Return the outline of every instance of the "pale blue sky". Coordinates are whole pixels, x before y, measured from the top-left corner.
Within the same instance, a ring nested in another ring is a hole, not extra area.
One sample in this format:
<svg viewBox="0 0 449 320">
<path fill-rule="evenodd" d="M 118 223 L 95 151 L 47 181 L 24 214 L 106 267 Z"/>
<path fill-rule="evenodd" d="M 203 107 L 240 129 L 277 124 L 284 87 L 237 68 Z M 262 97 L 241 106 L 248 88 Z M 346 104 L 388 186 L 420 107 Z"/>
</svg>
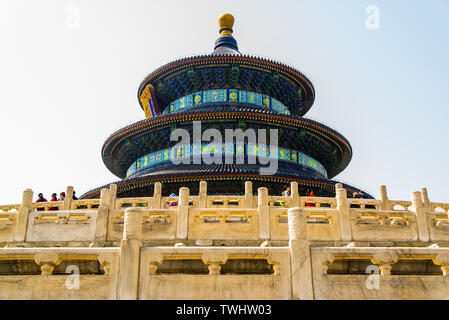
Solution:
<svg viewBox="0 0 449 320">
<path fill-rule="evenodd" d="M 286 62 L 308 75 L 317 90 L 315 104 L 306 116 L 324 122 L 346 136 L 353 148 L 353 158 L 346 170 L 336 178 L 360 187 L 378 197 L 378 185 L 387 184 L 390 199 L 408 200 L 412 191 L 427 187 L 431 201 L 449 202 L 449 130 L 448 126 L 449 76 L 449 0 L 415 1 L 406 0 L 286 1 L 69 1 L 1 0 L 0 5 L 0 131 L 1 146 L 0 163 L 0 204 L 19 203 L 23 189 L 30 188 L 36 193 L 43 192 L 49 200 L 51 193 L 65 190 L 66 185 L 73 185 L 79 195 L 90 189 L 118 179 L 105 168 L 100 155 L 101 146 L 109 135 L 120 128 L 144 118 L 136 97 L 138 85 L 148 73 L 165 63 L 183 56 L 211 52 L 218 34 L 217 19 L 222 13 L 229 12 L 235 16 L 234 34 L 241 52 L 255 54 Z M 380 29 L 370 31 L 365 25 L 368 5 L 378 5 L 380 16 Z M 79 29 L 71 23 L 79 11 Z"/>
</svg>

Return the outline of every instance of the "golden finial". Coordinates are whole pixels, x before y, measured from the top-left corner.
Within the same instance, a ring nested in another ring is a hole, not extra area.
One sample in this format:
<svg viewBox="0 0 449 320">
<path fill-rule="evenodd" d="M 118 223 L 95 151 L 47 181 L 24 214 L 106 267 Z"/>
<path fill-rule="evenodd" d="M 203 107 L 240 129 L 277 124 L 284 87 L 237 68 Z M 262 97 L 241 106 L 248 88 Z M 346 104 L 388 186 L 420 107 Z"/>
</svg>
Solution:
<svg viewBox="0 0 449 320">
<path fill-rule="evenodd" d="M 219 32 L 221 35 L 230 36 L 231 36 L 233 32 L 232 28 L 234 23 L 234 18 L 231 14 L 225 13 L 227 14 L 223 14 L 218 20 L 219 26 L 220 27 Z"/>
</svg>

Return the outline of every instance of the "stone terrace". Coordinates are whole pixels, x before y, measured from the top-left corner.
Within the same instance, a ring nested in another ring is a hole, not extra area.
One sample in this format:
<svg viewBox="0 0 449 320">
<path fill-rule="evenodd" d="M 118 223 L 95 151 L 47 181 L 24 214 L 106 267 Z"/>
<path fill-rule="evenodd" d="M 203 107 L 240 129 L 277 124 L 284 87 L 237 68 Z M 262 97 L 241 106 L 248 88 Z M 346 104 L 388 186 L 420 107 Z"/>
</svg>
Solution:
<svg viewBox="0 0 449 320">
<path fill-rule="evenodd" d="M 180 188 L 179 197 L 161 197 L 162 184 L 156 183 L 153 197 L 135 198 L 116 198 L 116 185 L 101 191 L 101 198 L 92 200 L 72 200 L 73 188 L 68 186 L 65 201 L 32 203 L 32 190 L 24 190 L 21 204 L 0 205 L 0 299 L 447 299 L 449 295 L 449 204 L 430 202 L 426 189 L 412 192 L 410 201 L 389 200 L 385 186 L 380 187 L 381 199 L 349 199 L 345 189 L 336 184 L 336 198 L 308 197 L 299 196 L 297 182 L 291 184 L 291 197 L 269 196 L 267 188 L 259 188 L 255 197 L 251 182 L 246 182 L 244 196 L 227 196 L 207 195 L 207 182 L 201 182 L 199 196 L 191 196 L 188 188 Z M 69 285 L 74 278 L 73 270 L 78 273 L 79 286 Z"/>
</svg>

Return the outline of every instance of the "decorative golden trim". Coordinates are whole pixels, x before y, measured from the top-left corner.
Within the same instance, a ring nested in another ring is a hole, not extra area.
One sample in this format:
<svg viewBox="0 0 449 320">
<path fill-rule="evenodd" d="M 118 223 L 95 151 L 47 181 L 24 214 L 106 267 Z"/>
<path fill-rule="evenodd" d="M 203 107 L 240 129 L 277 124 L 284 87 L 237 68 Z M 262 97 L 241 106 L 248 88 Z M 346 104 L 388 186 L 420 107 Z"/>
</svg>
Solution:
<svg viewBox="0 0 449 320">
<path fill-rule="evenodd" d="M 148 84 L 142 92 L 141 96 L 140 97 L 140 102 L 141 102 L 144 109 L 145 115 L 147 119 L 152 117 L 151 107 L 149 102 L 150 98 L 153 102 L 153 111 L 156 112 L 155 108 L 155 104 L 154 102 L 155 100 L 153 96 L 154 91 L 154 87 L 150 84 Z"/>
</svg>

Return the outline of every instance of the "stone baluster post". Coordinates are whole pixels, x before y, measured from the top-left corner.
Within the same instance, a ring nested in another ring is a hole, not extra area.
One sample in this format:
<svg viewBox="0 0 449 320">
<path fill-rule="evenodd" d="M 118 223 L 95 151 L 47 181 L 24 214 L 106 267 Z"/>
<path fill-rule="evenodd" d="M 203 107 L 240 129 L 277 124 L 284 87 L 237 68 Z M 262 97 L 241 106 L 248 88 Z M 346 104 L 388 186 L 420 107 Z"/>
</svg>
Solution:
<svg viewBox="0 0 449 320">
<path fill-rule="evenodd" d="M 270 219 L 269 212 L 270 212 L 268 204 L 268 189 L 264 187 L 258 189 L 258 204 L 259 226 L 259 238 L 265 240 L 269 239 L 270 237 Z"/>
<path fill-rule="evenodd" d="M 113 231 L 113 222 L 114 216 L 116 212 L 116 208 L 117 190 L 117 185 L 112 183 L 109 187 L 109 209 L 108 213 L 107 232 L 106 238 L 107 240 L 109 236 Z"/>
<path fill-rule="evenodd" d="M 99 208 L 101 207 L 105 207 L 109 208 L 111 203 L 111 193 L 110 189 L 102 189 L 100 192 L 100 203 Z"/>
<path fill-rule="evenodd" d="M 207 208 L 207 183 L 206 181 L 202 181 L 200 182 L 199 191 L 199 208 Z"/>
<path fill-rule="evenodd" d="M 100 203 L 97 214 L 96 226 L 94 240 L 91 246 L 96 246 L 99 244 L 103 244 L 106 240 L 108 224 L 110 210 L 111 200 L 111 189 L 102 189 L 100 195 Z"/>
<path fill-rule="evenodd" d="M 187 239 L 188 231 L 188 227 L 189 205 L 189 196 L 190 192 L 188 187 L 181 187 L 179 193 L 178 213 L 177 224 L 177 228 L 176 239 Z"/>
<path fill-rule="evenodd" d="M 425 212 L 431 212 L 431 208 L 430 201 L 428 195 L 427 188 L 421 188 L 422 200 Z"/>
<path fill-rule="evenodd" d="M 340 237 L 342 241 L 352 241 L 352 236 L 351 223 L 349 209 L 349 204 L 347 200 L 347 192 L 341 184 L 336 184 L 336 191 L 337 209 L 339 213 L 340 231 Z"/>
<path fill-rule="evenodd" d="M 245 205 L 247 209 L 252 209 L 254 205 L 253 204 L 254 201 L 252 200 L 254 199 L 253 194 L 253 189 L 252 182 L 250 181 L 246 181 L 245 184 Z"/>
<path fill-rule="evenodd" d="M 22 199 L 22 203 L 20 207 L 18 212 L 15 232 L 14 241 L 17 242 L 24 242 L 26 238 L 29 214 L 32 209 L 32 204 L 33 192 L 31 189 L 27 189 L 23 192 Z"/>
<path fill-rule="evenodd" d="M 120 261 L 119 284 L 119 294 L 118 296 L 120 300 L 136 300 L 138 296 L 138 290 L 140 259 L 142 232 L 142 213 L 140 208 L 128 208 L 125 212 L 123 237 L 121 241 L 120 250 Z"/>
<path fill-rule="evenodd" d="M 412 211 L 414 211 L 416 215 L 417 222 L 418 236 L 419 241 L 426 242 L 430 241 L 429 240 L 429 232 L 427 224 L 427 219 L 425 210 L 424 205 L 422 201 L 422 196 L 420 191 L 415 191 L 411 193 L 412 201 Z"/>
<path fill-rule="evenodd" d="M 71 204 L 73 200 L 73 193 L 74 189 L 73 186 L 67 186 L 65 194 L 65 197 L 63 202 L 63 206 L 62 210 L 70 210 L 71 208 Z"/>
<path fill-rule="evenodd" d="M 296 207 L 288 210 L 289 243 L 291 259 L 292 291 L 293 295 L 293 299 L 310 300 L 314 299 L 312 279 L 312 272 L 310 248 L 307 232 L 306 216 L 303 208 Z"/>
<path fill-rule="evenodd" d="M 156 182 L 154 185 L 154 190 L 152 204 L 152 208 L 155 209 L 161 209 L 162 188 L 162 184 L 160 182 Z"/>
<path fill-rule="evenodd" d="M 389 199 L 387 193 L 387 189 L 385 185 L 381 185 L 380 188 L 381 207 L 381 210 L 390 210 L 391 208 L 390 209 Z"/>
<path fill-rule="evenodd" d="M 112 184 L 109 186 L 110 192 L 110 207 L 111 209 L 115 209 L 115 205 L 117 197 L 117 186 L 116 184 Z"/>
<path fill-rule="evenodd" d="M 299 199 L 298 184 L 297 182 L 291 182 L 290 188 L 291 190 L 291 196 L 290 207 L 299 207 L 300 203 Z"/>
</svg>

